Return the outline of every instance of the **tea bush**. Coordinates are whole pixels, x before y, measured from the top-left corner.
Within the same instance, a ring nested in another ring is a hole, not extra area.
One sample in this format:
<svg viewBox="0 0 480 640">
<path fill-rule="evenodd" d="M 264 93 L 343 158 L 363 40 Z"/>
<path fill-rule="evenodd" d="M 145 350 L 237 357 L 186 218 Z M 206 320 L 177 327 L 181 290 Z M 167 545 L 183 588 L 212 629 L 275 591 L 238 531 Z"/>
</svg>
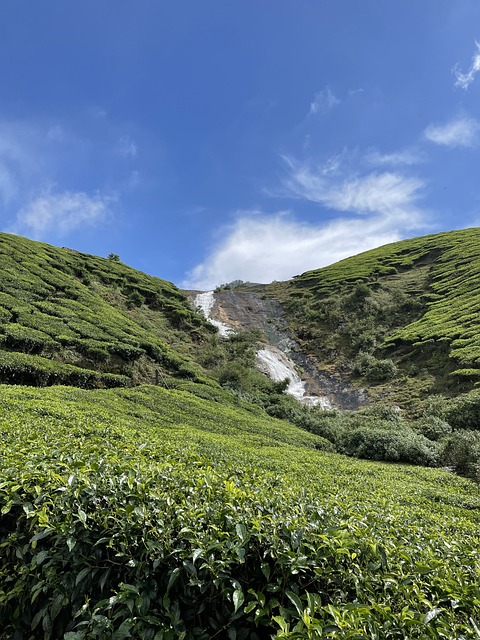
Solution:
<svg viewBox="0 0 480 640">
<path fill-rule="evenodd" d="M 3 386 L 0 390 L 0 637 L 4 640 L 17 638 L 78 640 L 134 638 L 204 640 L 211 638 L 345 638 L 370 640 L 444 638 L 476 638 L 480 620 L 478 534 L 480 507 L 478 492 L 470 482 L 441 471 L 360 461 L 317 451 L 318 437 L 280 421 L 234 406 L 203 399 L 188 392 L 150 387 L 91 391 L 58 387 L 43 389 Z"/>
</svg>

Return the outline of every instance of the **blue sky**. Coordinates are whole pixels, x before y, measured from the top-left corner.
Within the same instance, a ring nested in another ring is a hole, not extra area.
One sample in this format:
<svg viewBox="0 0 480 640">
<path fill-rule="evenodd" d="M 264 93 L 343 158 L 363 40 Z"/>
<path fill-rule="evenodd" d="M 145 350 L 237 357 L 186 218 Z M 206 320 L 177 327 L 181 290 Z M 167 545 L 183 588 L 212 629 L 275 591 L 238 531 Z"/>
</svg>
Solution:
<svg viewBox="0 0 480 640">
<path fill-rule="evenodd" d="M 480 225 L 479 143 L 480 139 L 480 3 L 476 0 L 141 0 L 85 0 L 81 2 L 5 0 L 0 4 L 0 229 L 97 255 L 117 253 L 125 263 L 185 287 L 203 289 L 236 279 L 264 282 L 281 280 L 387 242 L 433 232 Z"/>
</svg>

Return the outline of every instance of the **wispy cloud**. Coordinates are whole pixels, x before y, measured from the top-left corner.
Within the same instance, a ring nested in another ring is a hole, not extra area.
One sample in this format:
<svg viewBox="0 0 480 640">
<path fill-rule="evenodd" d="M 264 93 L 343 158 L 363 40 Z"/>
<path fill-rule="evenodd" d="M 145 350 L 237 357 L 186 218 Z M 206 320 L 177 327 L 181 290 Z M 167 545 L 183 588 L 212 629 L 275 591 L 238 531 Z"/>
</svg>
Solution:
<svg viewBox="0 0 480 640">
<path fill-rule="evenodd" d="M 22 120 L 7 120 L 0 117 L 0 218 L 0 228 L 15 233 L 19 233 L 46 240 L 66 235 L 81 228 L 94 226 L 111 222 L 115 203 L 121 194 L 138 187 L 141 178 L 138 169 L 132 167 L 126 176 L 125 164 L 121 156 L 135 160 L 139 152 L 136 141 L 119 126 L 104 124 L 101 135 L 96 131 L 96 140 L 79 125 L 80 134 L 64 123 L 33 118 Z M 92 167 L 93 163 L 101 169 L 106 164 L 113 168 L 108 175 L 109 187 L 102 186 L 102 176 L 98 177 Z M 119 178 L 112 184 L 111 173 L 118 174 Z"/>
<path fill-rule="evenodd" d="M 470 117 L 460 117 L 442 125 L 429 125 L 424 134 L 426 139 L 437 144 L 450 147 L 475 147 L 477 144 L 480 125 L 476 120 Z"/>
<path fill-rule="evenodd" d="M 79 228 L 87 226 L 95 226 L 107 220 L 111 214 L 110 207 L 116 197 L 97 194 L 90 196 L 85 193 L 68 191 L 56 192 L 49 190 L 41 194 L 18 211 L 14 224 L 9 230 L 15 233 L 27 233 L 38 239 L 49 233 L 59 236 L 65 235 Z"/>
<path fill-rule="evenodd" d="M 324 89 L 316 93 L 313 100 L 310 104 L 308 115 L 312 116 L 321 113 L 326 113 L 332 109 L 336 106 L 341 102 L 339 98 L 335 95 L 329 86 L 326 86 Z"/>
<path fill-rule="evenodd" d="M 326 174 L 323 167 L 315 169 L 309 164 L 295 162 L 291 157 L 288 161 L 289 172 L 283 182 L 286 192 L 309 201 L 317 203 L 334 210 L 359 214 L 371 213 L 388 214 L 393 214 L 411 218 L 412 224 L 418 217 L 419 211 L 416 205 L 423 183 L 419 178 L 406 176 L 395 172 L 372 173 L 359 177 L 348 177 L 340 179 L 336 176 L 333 180 Z"/>
<path fill-rule="evenodd" d="M 369 164 L 377 166 L 391 166 L 395 167 L 402 166 L 410 166 L 424 162 L 424 157 L 418 150 L 412 149 L 407 149 L 389 153 L 381 153 L 376 150 L 374 150 L 368 153 L 365 158 Z"/>
<path fill-rule="evenodd" d="M 138 146 L 130 136 L 125 135 L 121 137 L 118 141 L 116 148 L 117 152 L 122 156 L 126 157 L 135 158 L 138 152 Z"/>
<path fill-rule="evenodd" d="M 466 73 L 462 73 L 459 68 L 457 63 L 452 70 L 456 78 L 455 86 L 459 87 L 465 90 L 467 90 L 473 81 L 474 81 L 475 77 L 480 70 L 480 43 L 476 41 L 475 43 L 476 47 L 476 50 L 472 58 L 471 64 L 469 69 Z"/>
</svg>

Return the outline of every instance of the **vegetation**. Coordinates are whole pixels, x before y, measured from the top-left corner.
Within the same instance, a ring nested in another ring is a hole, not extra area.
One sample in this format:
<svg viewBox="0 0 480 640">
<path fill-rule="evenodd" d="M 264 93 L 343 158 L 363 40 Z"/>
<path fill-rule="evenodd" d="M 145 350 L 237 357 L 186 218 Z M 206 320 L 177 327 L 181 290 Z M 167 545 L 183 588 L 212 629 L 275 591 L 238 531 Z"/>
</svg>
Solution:
<svg viewBox="0 0 480 640">
<path fill-rule="evenodd" d="M 335 371 L 369 389 L 370 405 L 355 413 L 304 407 L 285 393 L 287 382 L 273 382 L 255 369 L 255 353 L 263 336 L 253 331 L 221 339 L 174 285 L 130 269 L 113 253 L 106 260 L 0 233 L 0 640 L 121 640 L 128 638 L 159 640 L 332 638 L 357 640 L 480 638 L 479 537 L 480 483 L 480 398 L 477 324 L 480 274 L 479 230 L 467 230 L 396 243 L 268 288 L 234 281 L 224 288 L 254 289 L 283 302 L 297 340 L 326 370 Z"/>
<path fill-rule="evenodd" d="M 480 380 L 480 334 L 478 330 L 480 303 L 480 229 L 465 229 L 393 243 L 294 278 L 291 282 L 266 285 L 251 285 L 249 289 L 283 302 L 293 332 L 304 350 L 313 355 L 325 370 L 338 371 L 358 385 L 367 387 L 373 400 L 388 400 L 403 407 L 416 406 L 419 400 L 433 393 L 455 395 L 472 389 Z"/>
<path fill-rule="evenodd" d="M 110 386 L 116 382 L 123 387 L 127 377 L 131 383 L 154 381 L 156 369 L 168 376 L 205 380 L 206 372 L 193 361 L 200 344 L 208 344 L 213 338 L 212 327 L 190 307 L 184 295 L 172 284 L 146 275 L 123 265 L 116 254 L 110 254 L 106 260 L 67 249 L 60 249 L 15 236 L 0 233 L 0 349 L 0 381 L 41 386 L 61 383 L 82 386 Z"/>
<path fill-rule="evenodd" d="M 316 436 L 232 404 L 213 403 L 185 391 L 149 387 L 90 391 L 60 387 L 37 389 L 16 386 L 2 388 L 0 416 L 2 471 L 0 487 L 0 636 L 74 640 L 97 638 L 358 638 L 478 638 L 480 619 L 478 540 L 480 499 L 474 485 L 442 471 L 360 461 L 318 451 Z M 229 395 L 212 389 L 223 401 Z"/>
</svg>

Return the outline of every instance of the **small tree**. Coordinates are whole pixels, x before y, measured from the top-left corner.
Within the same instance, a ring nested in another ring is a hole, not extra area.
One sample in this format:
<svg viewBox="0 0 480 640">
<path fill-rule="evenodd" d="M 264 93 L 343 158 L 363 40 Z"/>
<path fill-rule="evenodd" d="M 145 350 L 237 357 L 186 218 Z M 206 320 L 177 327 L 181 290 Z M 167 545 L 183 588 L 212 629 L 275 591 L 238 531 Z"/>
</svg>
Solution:
<svg viewBox="0 0 480 640">
<path fill-rule="evenodd" d="M 107 257 L 108 260 L 116 262 L 120 262 L 120 258 L 118 254 L 114 253 L 109 253 Z"/>
</svg>

